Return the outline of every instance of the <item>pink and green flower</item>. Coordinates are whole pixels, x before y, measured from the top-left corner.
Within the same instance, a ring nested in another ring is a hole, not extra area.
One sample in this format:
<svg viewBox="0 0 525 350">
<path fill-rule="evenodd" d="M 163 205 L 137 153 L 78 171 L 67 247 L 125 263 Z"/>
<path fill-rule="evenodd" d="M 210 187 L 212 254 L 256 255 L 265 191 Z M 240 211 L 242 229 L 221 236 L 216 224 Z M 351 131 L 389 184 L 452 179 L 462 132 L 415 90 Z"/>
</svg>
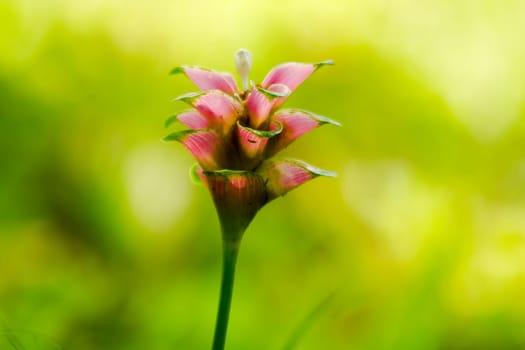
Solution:
<svg viewBox="0 0 525 350">
<path fill-rule="evenodd" d="M 255 215 L 265 204 L 314 178 L 321 176 L 336 176 L 333 172 L 326 171 L 295 159 L 279 159 L 274 157 L 297 139 L 324 124 L 341 125 L 334 120 L 305 110 L 294 108 L 280 109 L 289 96 L 312 74 L 322 66 L 331 65 L 333 61 L 325 61 L 317 63 L 284 63 L 273 68 L 259 85 L 248 80 L 252 62 L 250 52 L 241 49 L 235 56 L 237 69 L 242 81 L 240 88 L 231 74 L 195 66 L 181 66 L 172 70 L 171 74 L 185 74 L 201 91 L 184 94 L 174 99 L 190 105 L 190 109 L 179 112 L 166 121 L 166 127 L 177 121 L 187 128 L 170 134 L 164 139 L 178 141 L 190 152 L 197 161 L 194 172 L 208 188 L 212 196 L 221 222 L 224 247 L 224 260 L 223 281 L 217 326 L 213 349 L 223 349 L 232 288 L 224 284 L 233 283 L 233 275 L 238 247 L 245 230 Z"/>
<path fill-rule="evenodd" d="M 318 176 L 334 176 L 335 174 L 315 167 L 301 161 L 288 159 L 275 159 L 274 156 L 302 136 L 322 125 L 327 124 L 339 125 L 337 121 L 300 109 L 280 109 L 290 94 L 321 66 L 334 64 L 331 60 L 318 63 L 284 63 L 271 70 L 261 84 L 248 83 L 248 76 L 251 66 L 251 56 L 245 49 L 236 54 L 237 67 L 244 85 L 240 89 L 231 73 L 225 73 L 195 66 L 181 66 L 172 70 L 172 74 L 183 73 L 201 90 L 177 97 L 175 101 L 181 101 L 189 105 L 192 109 L 185 110 L 168 119 L 165 125 L 170 126 L 176 119 L 188 129 L 169 134 L 164 140 L 178 140 L 194 156 L 198 163 L 195 171 L 210 190 L 220 211 L 224 211 L 221 202 L 234 200 L 226 197 L 244 196 L 246 191 L 253 191 L 259 193 L 261 198 L 254 206 L 252 215 L 265 204 L 279 196 Z M 239 239 L 245 229 L 244 225 L 237 228 L 230 239 Z M 220 194 L 214 189 L 217 181 L 229 183 Z"/>
</svg>

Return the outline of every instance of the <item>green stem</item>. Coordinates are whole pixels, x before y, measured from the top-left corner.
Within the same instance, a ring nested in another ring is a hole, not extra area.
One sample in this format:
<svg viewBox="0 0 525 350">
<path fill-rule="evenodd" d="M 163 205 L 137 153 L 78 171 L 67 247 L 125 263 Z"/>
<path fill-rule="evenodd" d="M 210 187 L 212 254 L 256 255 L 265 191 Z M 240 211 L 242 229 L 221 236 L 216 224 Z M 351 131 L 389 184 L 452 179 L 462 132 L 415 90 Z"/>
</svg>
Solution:
<svg viewBox="0 0 525 350">
<path fill-rule="evenodd" d="M 240 241 L 223 240 L 223 268 L 219 304 L 212 350 L 223 350 L 225 345 L 230 309 L 233 289 L 235 269 L 238 253 Z"/>
</svg>

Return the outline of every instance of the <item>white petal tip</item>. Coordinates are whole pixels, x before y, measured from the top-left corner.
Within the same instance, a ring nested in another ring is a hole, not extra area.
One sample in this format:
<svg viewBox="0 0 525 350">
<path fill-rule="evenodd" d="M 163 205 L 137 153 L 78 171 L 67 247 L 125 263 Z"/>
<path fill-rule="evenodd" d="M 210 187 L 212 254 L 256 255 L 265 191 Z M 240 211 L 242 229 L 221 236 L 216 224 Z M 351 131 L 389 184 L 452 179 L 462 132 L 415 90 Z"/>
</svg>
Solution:
<svg viewBox="0 0 525 350">
<path fill-rule="evenodd" d="M 247 49 L 241 49 L 236 52 L 235 57 L 236 68 L 239 75 L 242 81 L 242 86 L 243 90 L 248 90 L 248 76 L 251 70 L 252 64 L 252 55 Z"/>
</svg>

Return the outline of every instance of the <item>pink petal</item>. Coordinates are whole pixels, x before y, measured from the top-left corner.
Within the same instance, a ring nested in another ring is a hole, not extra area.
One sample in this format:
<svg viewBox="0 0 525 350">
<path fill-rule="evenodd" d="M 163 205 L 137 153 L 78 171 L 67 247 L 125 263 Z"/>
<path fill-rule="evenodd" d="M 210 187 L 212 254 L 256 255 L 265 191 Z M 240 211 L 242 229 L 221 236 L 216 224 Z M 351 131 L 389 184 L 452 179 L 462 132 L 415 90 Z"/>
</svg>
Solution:
<svg viewBox="0 0 525 350">
<path fill-rule="evenodd" d="M 199 112 L 195 110 L 190 110 L 179 113 L 176 117 L 180 122 L 189 128 L 194 130 L 201 129 L 206 129 L 210 127 L 210 121 Z"/>
<path fill-rule="evenodd" d="M 180 100 L 190 104 L 209 121 L 209 126 L 224 133 L 227 133 L 243 112 L 243 108 L 239 101 L 228 95 L 216 90 L 203 93 L 192 93 L 183 95 L 176 98 L 175 100 Z"/>
<path fill-rule="evenodd" d="M 268 142 L 268 138 L 262 137 L 257 135 L 250 129 L 239 125 L 237 129 L 238 133 L 239 142 L 242 150 L 244 154 L 247 158 L 253 158 L 257 155 L 260 154 Z"/>
<path fill-rule="evenodd" d="M 261 84 L 263 87 L 267 87 L 273 84 L 283 84 L 293 91 L 316 70 L 322 66 L 333 64 L 333 61 L 326 61 L 318 63 L 299 63 L 295 62 L 285 63 L 277 66 L 270 71 Z"/>
<path fill-rule="evenodd" d="M 280 111 L 273 116 L 273 120 L 280 122 L 283 127 L 283 131 L 273 139 L 268 147 L 266 156 L 269 157 L 282 150 L 298 138 L 321 125 L 326 124 L 341 125 L 337 122 L 330 119 L 307 111 L 296 109 L 287 109 Z"/>
<path fill-rule="evenodd" d="M 250 121 L 250 125 L 254 128 L 259 128 L 267 119 L 273 105 L 273 102 L 268 99 L 264 94 L 260 92 L 255 88 L 253 88 L 250 93 L 246 101 L 246 106 L 248 110 Z"/>
<path fill-rule="evenodd" d="M 238 92 L 238 88 L 234 78 L 230 73 L 225 73 L 194 66 L 181 66 L 172 70 L 171 74 L 183 73 L 200 89 L 204 91 L 215 90 L 220 90 L 228 94 L 232 95 Z"/>
<path fill-rule="evenodd" d="M 221 138 L 213 131 L 207 130 L 183 130 L 171 134 L 164 138 L 165 141 L 171 141 L 173 140 L 181 142 L 184 146 L 195 158 L 203 170 L 217 170 L 225 167 L 224 151 L 225 153 L 224 145 Z"/>
<path fill-rule="evenodd" d="M 238 124 L 237 130 L 239 143 L 243 156 L 243 163 L 246 169 L 251 169 L 256 166 L 261 162 L 264 151 L 269 139 L 278 135 L 283 129 L 281 124 L 273 123 L 271 126 L 270 131 L 265 131 L 255 130 Z"/>
<path fill-rule="evenodd" d="M 270 71 L 263 81 L 261 85 L 266 88 L 274 84 L 282 84 L 287 86 L 292 92 L 302 83 L 315 71 L 322 66 L 333 64 L 333 61 L 326 61 L 318 63 L 299 63 L 295 62 L 285 63 L 277 66 Z M 275 103 L 275 108 L 277 108 L 285 102 L 286 98 L 279 98 Z"/>
<path fill-rule="evenodd" d="M 320 169 L 299 160 L 271 160 L 264 163 L 257 171 L 262 177 L 266 183 L 268 198 L 270 200 L 283 195 L 295 188 L 310 180 L 319 176 L 325 176 L 336 177 L 335 173 Z"/>
<path fill-rule="evenodd" d="M 282 84 L 273 84 L 266 89 L 254 86 L 247 99 L 246 104 L 248 111 L 250 120 L 250 124 L 253 128 L 258 129 L 263 128 L 274 105 L 276 100 L 280 97 L 288 96 L 291 92 L 288 87 Z"/>
</svg>

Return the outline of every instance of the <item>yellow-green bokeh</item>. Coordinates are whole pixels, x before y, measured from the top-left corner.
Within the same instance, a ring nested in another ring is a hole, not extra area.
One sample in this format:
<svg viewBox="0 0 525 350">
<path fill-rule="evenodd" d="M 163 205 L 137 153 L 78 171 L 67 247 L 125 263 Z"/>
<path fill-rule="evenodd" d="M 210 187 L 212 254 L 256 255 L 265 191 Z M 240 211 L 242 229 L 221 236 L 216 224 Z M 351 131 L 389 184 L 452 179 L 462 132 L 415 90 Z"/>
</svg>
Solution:
<svg viewBox="0 0 525 350">
<path fill-rule="evenodd" d="M 268 70 L 280 62 L 335 60 L 337 65 L 320 70 L 295 92 L 286 105 L 307 109 L 342 122 L 343 128 L 325 126 L 302 138 L 284 153 L 339 173 L 338 179 L 318 179 L 263 208 L 250 227 L 241 247 L 228 340 L 228 350 L 280 350 L 295 332 L 301 333 L 296 349 L 525 349 L 525 105 L 525 3 L 519 0 L 337 1 L 284 0 L 244 1 L 4 0 L 0 2 L 0 302 L 0 349 L 15 349 L 19 341 L 28 349 L 117 350 L 207 349 L 211 344 L 220 277 L 220 234 L 213 206 L 205 188 L 192 184 L 187 172 L 194 160 L 180 145 L 162 143 L 164 118 L 185 107 L 170 100 L 196 88 L 183 77 L 166 74 L 177 64 L 196 64 L 233 72 L 233 53 L 241 46 L 250 49 L 255 60 L 251 79 L 261 81 Z"/>
</svg>

